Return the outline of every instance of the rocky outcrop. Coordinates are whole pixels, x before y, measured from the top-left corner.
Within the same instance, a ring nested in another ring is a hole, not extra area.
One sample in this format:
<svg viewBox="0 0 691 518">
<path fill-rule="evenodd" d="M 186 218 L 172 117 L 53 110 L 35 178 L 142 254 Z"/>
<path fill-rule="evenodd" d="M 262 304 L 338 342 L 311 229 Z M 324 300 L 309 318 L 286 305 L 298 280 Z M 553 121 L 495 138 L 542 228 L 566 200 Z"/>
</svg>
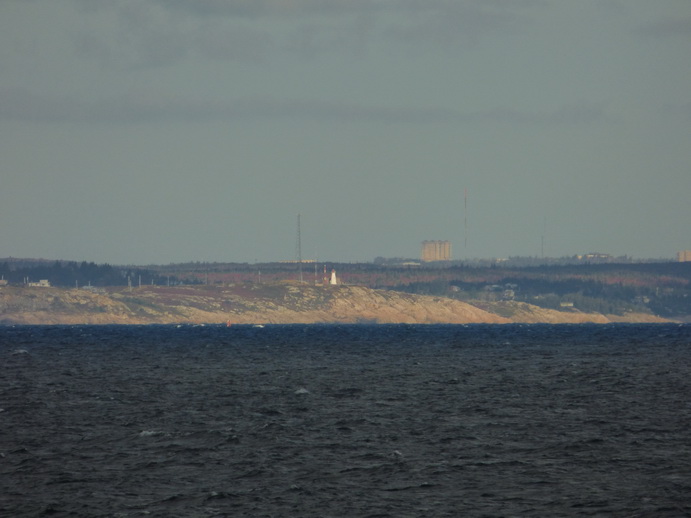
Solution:
<svg viewBox="0 0 691 518">
<path fill-rule="evenodd" d="M 489 312 L 501 315 L 516 323 L 570 323 L 574 324 L 583 323 L 613 323 L 617 322 L 628 323 L 660 323 L 669 322 L 669 320 L 649 314 L 639 313 L 628 313 L 624 315 L 606 315 L 598 313 L 585 313 L 573 308 L 563 311 L 544 308 L 522 302 L 510 301 L 491 303 L 479 303 L 479 306 Z"/>
<path fill-rule="evenodd" d="M 520 322 L 569 323 L 627 321 L 659 322 L 664 320 L 648 315 L 618 317 L 550 310 L 518 302 L 486 304 L 481 307 L 449 298 L 415 295 L 385 290 L 376 290 L 352 286 L 312 286 L 303 284 L 278 283 L 222 286 L 198 286 L 118 288 L 103 289 L 98 291 L 37 287 L 0 287 L 0 324 L 124 324 L 209 323 L 420 323 L 501 323 Z"/>
</svg>

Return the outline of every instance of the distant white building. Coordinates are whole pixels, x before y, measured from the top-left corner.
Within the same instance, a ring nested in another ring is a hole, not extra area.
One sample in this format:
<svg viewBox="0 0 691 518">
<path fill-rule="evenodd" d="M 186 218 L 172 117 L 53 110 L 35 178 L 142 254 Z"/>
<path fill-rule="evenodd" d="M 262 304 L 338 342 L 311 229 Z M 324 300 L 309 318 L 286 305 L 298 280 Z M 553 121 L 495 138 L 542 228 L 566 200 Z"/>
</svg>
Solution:
<svg viewBox="0 0 691 518">
<path fill-rule="evenodd" d="M 335 269 L 332 269 L 330 280 L 330 284 L 333 285 L 337 285 L 338 283 L 338 282 Z"/>
<path fill-rule="evenodd" d="M 43 279 L 36 282 L 29 282 L 28 285 L 30 287 L 50 287 L 51 285 L 49 281 L 50 280 Z"/>
<path fill-rule="evenodd" d="M 691 250 L 685 250 L 677 253 L 677 260 L 680 262 L 691 262 Z"/>
<path fill-rule="evenodd" d="M 93 293 L 104 294 L 106 293 L 106 289 L 96 287 L 89 285 L 85 286 L 84 286 L 80 289 L 88 291 Z"/>
</svg>

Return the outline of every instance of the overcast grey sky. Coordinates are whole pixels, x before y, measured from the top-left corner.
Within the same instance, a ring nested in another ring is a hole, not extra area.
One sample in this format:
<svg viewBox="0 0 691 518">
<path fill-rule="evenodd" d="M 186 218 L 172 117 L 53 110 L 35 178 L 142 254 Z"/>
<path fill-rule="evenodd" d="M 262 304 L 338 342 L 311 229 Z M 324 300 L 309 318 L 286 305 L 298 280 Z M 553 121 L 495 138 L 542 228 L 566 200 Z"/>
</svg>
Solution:
<svg viewBox="0 0 691 518">
<path fill-rule="evenodd" d="M 297 213 L 301 213 L 303 259 L 369 261 L 376 257 L 418 257 L 423 239 L 451 240 L 454 258 L 540 256 L 543 234 L 545 256 L 598 252 L 637 257 L 670 257 L 691 246 L 691 0 L 11 0 L 0 3 L 0 255 L 139 264 L 191 261 L 266 261 L 295 259 Z M 464 190 L 467 189 L 467 232 L 464 226 Z"/>
</svg>

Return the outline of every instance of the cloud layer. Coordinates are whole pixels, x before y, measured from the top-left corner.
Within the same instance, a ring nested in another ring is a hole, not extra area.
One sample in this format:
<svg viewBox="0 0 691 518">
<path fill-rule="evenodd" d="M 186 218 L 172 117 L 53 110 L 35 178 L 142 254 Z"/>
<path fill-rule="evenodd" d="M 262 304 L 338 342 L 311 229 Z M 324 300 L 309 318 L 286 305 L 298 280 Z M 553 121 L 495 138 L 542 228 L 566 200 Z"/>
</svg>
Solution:
<svg viewBox="0 0 691 518">
<path fill-rule="evenodd" d="M 578 103 L 566 105 L 551 111 L 527 113 L 507 108 L 500 108 L 484 111 L 464 112 L 442 108 L 381 107 L 346 103 L 264 98 L 253 98 L 239 99 L 232 102 L 165 98 L 157 95 L 125 95 L 92 102 L 68 96 L 58 97 L 47 97 L 19 89 L 0 90 L 0 120 L 11 120 L 41 122 L 134 123 L 159 122 L 200 122 L 217 121 L 232 122 L 252 120 L 285 120 L 339 123 L 432 124 L 466 124 L 488 122 L 523 124 L 573 124 L 603 122 L 607 120 L 605 103 Z"/>
<path fill-rule="evenodd" d="M 252 261 L 290 258 L 295 247 L 293 214 L 304 214 L 305 245 L 316 257 L 366 261 L 378 255 L 415 257 L 422 239 L 451 239 L 457 257 L 539 254 L 545 218 L 549 220 L 545 254 L 555 255 L 591 252 L 672 257 L 677 250 L 691 247 L 688 236 L 691 149 L 687 143 L 691 118 L 691 16 L 688 0 L 578 0 L 193 0 L 0 0 L 0 177 L 0 255 L 58 257 L 127 263 L 198 259 Z M 468 249 L 459 246 L 462 192 L 470 191 Z"/>
</svg>

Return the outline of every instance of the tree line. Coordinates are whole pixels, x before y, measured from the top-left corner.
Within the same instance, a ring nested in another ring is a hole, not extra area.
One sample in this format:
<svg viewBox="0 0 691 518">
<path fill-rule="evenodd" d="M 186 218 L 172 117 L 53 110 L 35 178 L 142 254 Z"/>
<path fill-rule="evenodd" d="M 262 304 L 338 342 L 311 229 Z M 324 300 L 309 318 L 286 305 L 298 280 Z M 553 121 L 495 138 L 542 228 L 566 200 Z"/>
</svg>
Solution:
<svg viewBox="0 0 691 518">
<path fill-rule="evenodd" d="M 97 264 L 93 262 L 66 262 L 56 261 L 52 263 L 45 262 L 33 263 L 11 263 L 6 261 L 0 264 L 0 276 L 10 284 L 20 285 L 45 279 L 49 281 L 51 285 L 61 287 L 81 287 L 89 285 L 98 287 L 135 285 L 139 283 L 160 285 L 174 283 L 178 283 L 177 278 L 140 268 L 134 267 L 117 267 L 107 264 Z"/>
</svg>

